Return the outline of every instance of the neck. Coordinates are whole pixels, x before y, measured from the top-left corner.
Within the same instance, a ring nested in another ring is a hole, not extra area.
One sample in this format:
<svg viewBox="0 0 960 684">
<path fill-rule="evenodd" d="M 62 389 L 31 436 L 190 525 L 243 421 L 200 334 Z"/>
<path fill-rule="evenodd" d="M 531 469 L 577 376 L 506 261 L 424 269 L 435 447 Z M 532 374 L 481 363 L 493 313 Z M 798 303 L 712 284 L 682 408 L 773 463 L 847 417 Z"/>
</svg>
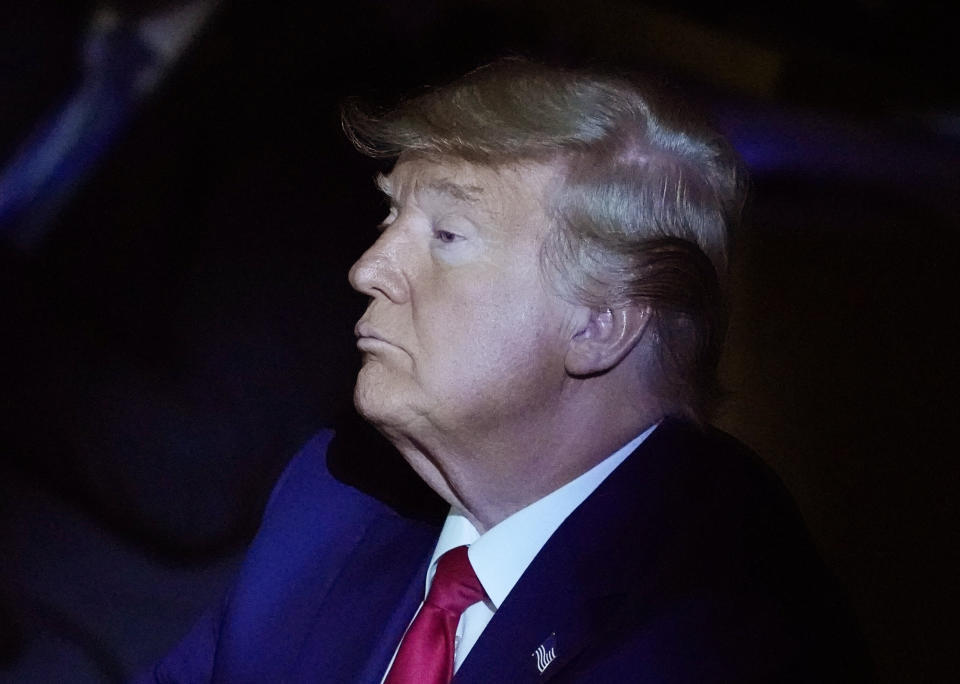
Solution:
<svg viewBox="0 0 960 684">
<path fill-rule="evenodd" d="M 481 431 L 471 425 L 469 430 L 432 432 L 417 437 L 389 435 L 394 444 L 425 482 L 450 504 L 460 509 L 481 533 L 492 527 L 510 515 L 568 483 L 600 462 L 662 417 L 656 406 L 646 406 L 636 393 L 612 392 L 593 379 L 576 381 L 556 404 Z"/>
</svg>

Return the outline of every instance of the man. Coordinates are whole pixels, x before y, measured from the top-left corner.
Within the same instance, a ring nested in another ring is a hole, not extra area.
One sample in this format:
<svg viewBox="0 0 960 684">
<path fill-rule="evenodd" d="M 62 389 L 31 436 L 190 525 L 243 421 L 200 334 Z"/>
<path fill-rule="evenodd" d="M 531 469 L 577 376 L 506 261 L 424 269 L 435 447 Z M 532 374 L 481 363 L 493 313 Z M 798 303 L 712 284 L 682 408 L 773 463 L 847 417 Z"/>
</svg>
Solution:
<svg viewBox="0 0 960 684">
<path fill-rule="evenodd" d="M 344 127 L 361 151 L 398 160 L 378 182 L 391 204 L 377 240 L 350 270 L 351 284 L 371 300 L 355 329 L 364 361 L 356 383 L 355 404 L 449 508 L 441 529 L 391 498 L 389 459 L 374 464 L 390 505 L 367 494 L 339 464 L 364 457 L 321 433 L 290 465 L 270 501 L 260 533 L 230 594 L 152 674 L 159 681 L 460 682 L 590 681 L 611 682 L 851 681 L 862 673 L 837 595 L 780 484 L 745 448 L 705 424 L 717 395 L 715 376 L 725 323 L 723 290 L 730 232 L 737 224 L 746 182 L 726 142 L 627 81 L 508 60 L 480 69 L 451 86 L 412 99 L 382 118 L 347 108 Z"/>
</svg>

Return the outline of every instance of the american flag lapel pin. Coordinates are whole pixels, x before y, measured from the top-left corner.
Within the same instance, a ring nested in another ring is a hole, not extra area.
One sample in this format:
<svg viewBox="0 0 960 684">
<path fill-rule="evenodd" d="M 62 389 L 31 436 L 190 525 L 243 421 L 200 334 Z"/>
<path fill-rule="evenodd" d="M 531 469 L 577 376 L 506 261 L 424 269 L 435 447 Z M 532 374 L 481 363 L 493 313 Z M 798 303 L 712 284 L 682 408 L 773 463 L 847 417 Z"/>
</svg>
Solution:
<svg viewBox="0 0 960 684">
<path fill-rule="evenodd" d="M 530 655 L 535 659 L 537 668 L 541 675 L 557 657 L 556 646 L 556 634 L 553 633 Z"/>
</svg>

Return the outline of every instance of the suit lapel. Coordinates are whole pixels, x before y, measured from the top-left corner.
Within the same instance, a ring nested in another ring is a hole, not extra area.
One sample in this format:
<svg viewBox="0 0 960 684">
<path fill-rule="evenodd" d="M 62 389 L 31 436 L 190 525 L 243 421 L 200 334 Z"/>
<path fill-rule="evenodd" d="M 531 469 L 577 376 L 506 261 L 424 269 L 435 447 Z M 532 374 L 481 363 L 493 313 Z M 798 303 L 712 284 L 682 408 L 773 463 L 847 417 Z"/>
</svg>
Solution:
<svg viewBox="0 0 960 684">
<path fill-rule="evenodd" d="M 601 589 L 588 596 L 577 592 L 579 583 L 567 572 L 543 573 L 524 574 L 523 584 L 518 585 L 499 609 L 459 671 L 454 681 L 458 684 L 469 684 L 494 681 L 508 681 L 518 683 L 548 681 L 578 655 L 617 609 L 617 593 L 608 593 Z"/>
<path fill-rule="evenodd" d="M 316 616 L 289 681 L 324 681 L 379 682 L 404 631 L 423 597 L 425 572 L 436 538 L 437 530 L 431 526 L 415 524 L 393 515 L 385 515 L 368 528 L 367 533 L 343 567 L 326 600 L 317 609 Z"/>
<path fill-rule="evenodd" d="M 636 595 L 655 582 L 656 562 L 644 556 L 646 550 L 656 546 L 656 537 L 662 533 L 662 478 L 669 477 L 671 445 L 676 426 L 668 421 L 658 429 L 576 509 L 549 539 L 498 610 L 455 677 L 456 684 L 469 684 L 493 681 L 545 682 L 555 677 L 593 641 L 605 638 L 629 599 L 635 610 Z M 536 650 L 544 645 L 538 660 Z"/>
</svg>

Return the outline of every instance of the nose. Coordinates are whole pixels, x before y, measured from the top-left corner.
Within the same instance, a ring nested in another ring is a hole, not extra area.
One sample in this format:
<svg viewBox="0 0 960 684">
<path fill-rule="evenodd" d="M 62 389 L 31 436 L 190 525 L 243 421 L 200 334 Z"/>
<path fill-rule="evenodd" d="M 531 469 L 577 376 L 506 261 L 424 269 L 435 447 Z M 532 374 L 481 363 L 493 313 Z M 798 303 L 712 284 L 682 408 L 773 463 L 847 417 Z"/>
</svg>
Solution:
<svg viewBox="0 0 960 684">
<path fill-rule="evenodd" d="M 400 265 L 399 245 L 393 230 L 389 228 L 384 231 L 370 248 L 354 263 L 349 272 L 348 279 L 354 289 L 370 297 L 383 297 L 395 303 L 402 303 L 408 300 L 409 293 L 406 279 Z"/>
</svg>

